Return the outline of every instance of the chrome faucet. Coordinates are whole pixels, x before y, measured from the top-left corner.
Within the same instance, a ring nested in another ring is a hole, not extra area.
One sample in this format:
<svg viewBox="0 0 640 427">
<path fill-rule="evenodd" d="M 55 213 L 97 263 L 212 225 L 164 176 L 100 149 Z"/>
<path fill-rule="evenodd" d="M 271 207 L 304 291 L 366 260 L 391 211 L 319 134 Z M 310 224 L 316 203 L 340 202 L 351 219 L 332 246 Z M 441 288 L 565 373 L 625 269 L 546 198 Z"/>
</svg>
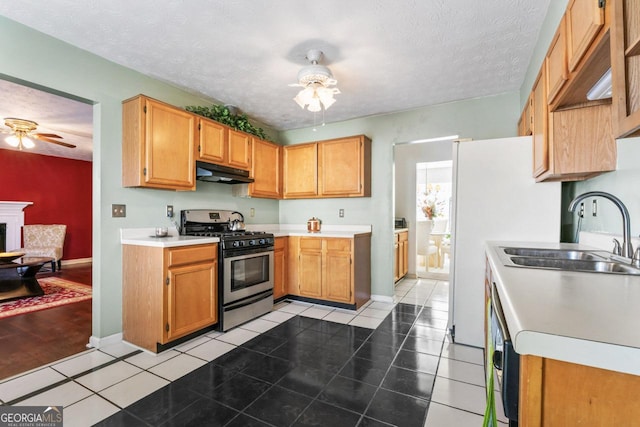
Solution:
<svg viewBox="0 0 640 427">
<path fill-rule="evenodd" d="M 630 217 L 627 208 L 621 200 L 609 193 L 598 191 L 590 191 L 577 196 L 573 199 L 569 205 L 569 211 L 574 212 L 579 202 L 590 197 L 602 197 L 607 199 L 614 203 L 618 208 L 622 216 L 623 226 L 623 240 L 621 254 L 623 257 L 630 258 L 634 255 L 631 242 L 630 223 Z"/>
</svg>

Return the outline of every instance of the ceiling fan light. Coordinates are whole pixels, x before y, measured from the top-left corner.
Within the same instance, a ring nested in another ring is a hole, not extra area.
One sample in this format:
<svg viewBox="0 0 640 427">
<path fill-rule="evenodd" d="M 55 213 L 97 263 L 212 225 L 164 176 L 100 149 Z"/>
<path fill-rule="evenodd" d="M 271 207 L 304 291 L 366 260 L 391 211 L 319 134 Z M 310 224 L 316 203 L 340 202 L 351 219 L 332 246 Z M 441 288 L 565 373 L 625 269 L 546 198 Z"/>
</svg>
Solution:
<svg viewBox="0 0 640 427">
<path fill-rule="evenodd" d="M 319 112 L 322 110 L 322 106 L 320 101 L 319 98 L 316 98 L 312 99 L 308 106 L 308 110 L 312 112 Z"/>
<path fill-rule="evenodd" d="M 33 141 L 30 138 L 26 137 L 22 137 L 22 145 L 26 148 L 33 148 L 35 145 Z"/>
</svg>

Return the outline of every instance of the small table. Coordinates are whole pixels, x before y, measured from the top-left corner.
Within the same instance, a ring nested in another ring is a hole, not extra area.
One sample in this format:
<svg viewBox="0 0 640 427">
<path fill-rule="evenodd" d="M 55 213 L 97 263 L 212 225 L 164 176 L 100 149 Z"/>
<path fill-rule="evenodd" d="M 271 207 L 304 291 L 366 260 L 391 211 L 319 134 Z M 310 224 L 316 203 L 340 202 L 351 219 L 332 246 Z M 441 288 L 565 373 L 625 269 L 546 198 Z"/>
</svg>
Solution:
<svg viewBox="0 0 640 427">
<path fill-rule="evenodd" d="M 0 263 L 0 302 L 8 301 L 33 296 L 42 296 L 44 292 L 36 280 L 35 276 L 44 264 L 52 262 L 53 258 L 47 257 L 24 257 L 8 262 Z"/>
</svg>

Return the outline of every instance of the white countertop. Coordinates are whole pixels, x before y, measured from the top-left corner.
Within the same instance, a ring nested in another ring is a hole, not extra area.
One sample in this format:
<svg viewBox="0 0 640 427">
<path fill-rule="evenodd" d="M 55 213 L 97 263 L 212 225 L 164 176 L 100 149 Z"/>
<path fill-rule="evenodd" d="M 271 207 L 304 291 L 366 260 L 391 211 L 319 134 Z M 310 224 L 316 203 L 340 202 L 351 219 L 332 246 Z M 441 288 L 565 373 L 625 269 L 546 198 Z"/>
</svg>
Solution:
<svg viewBox="0 0 640 427">
<path fill-rule="evenodd" d="M 371 225 L 321 225 L 321 231 L 317 233 L 308 233 L 306 224 L 302 225 L 294 224 L 248 224 L 246 227 L 247 230 L 258 230 L 273 233 L 275 237 L 298 236 L 328 238 L 352 238 L 360 234 L 370 234 L 372 229 Z"/>
<path fill-rule="evenodd" d="M 486 251 L 493 271 L 498 293 L 515 350 L 522 355 L 528 354 L 636 375 L 640 375 L 640 295 L 640 276 L 560 271 L 504 266 L 497 253 L 499 246 L 592 249 L 596 248 L 578 244 L 515 242 L 487 242 Z"/>
<path fill-rule="evenodd" d="M 218 237 L 184 236 L 179 235 L 176 229 L 170 229 L 167 237 L 158 238 L 154 236 L 155 228 L 138 228 L 134 229 L 121 229 L 121 244 L 142 246 L 163 247 L 174 247 L 192 245 L 216 243 L 220 241 Z"/>
</svg>

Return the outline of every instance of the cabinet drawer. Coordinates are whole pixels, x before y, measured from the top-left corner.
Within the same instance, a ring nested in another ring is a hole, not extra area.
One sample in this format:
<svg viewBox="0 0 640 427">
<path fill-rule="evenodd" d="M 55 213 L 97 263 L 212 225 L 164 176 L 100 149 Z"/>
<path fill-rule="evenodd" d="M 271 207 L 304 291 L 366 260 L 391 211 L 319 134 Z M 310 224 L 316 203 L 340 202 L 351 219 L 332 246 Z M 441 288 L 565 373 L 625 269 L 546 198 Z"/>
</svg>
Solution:
<svg viewBox="0 0 640 427">
<path fill-rule="evenodd" d="M 351 245 L 352 239 L 329 238 L 330 239 L 326 239 L 327 245 L 327 251 L 345 251 L 347 252 L 351 250 Z"/>
<path fill-rule="evenodd" d="M 322 243 L 323 239 L 321 238 L 307 238 L 303 237 L 301 238 L 300 239 L 300 249 L 321 250 L 322 248 Z"/>
<path fill-rule="evenodd" d="M 399 241 L 408 241 L 408 232 L 402 232 L 397 234 L 399 234 Z"/>
<path fill-rule="evenodd" d="M 212 245 L 190 246 L 170 249 L 168 255 L 168 267 L 185 264 L 195 263 L 207 260 L 212 260 L 217 258 L 217 244 L 210 244 Z"/>
</svg>

